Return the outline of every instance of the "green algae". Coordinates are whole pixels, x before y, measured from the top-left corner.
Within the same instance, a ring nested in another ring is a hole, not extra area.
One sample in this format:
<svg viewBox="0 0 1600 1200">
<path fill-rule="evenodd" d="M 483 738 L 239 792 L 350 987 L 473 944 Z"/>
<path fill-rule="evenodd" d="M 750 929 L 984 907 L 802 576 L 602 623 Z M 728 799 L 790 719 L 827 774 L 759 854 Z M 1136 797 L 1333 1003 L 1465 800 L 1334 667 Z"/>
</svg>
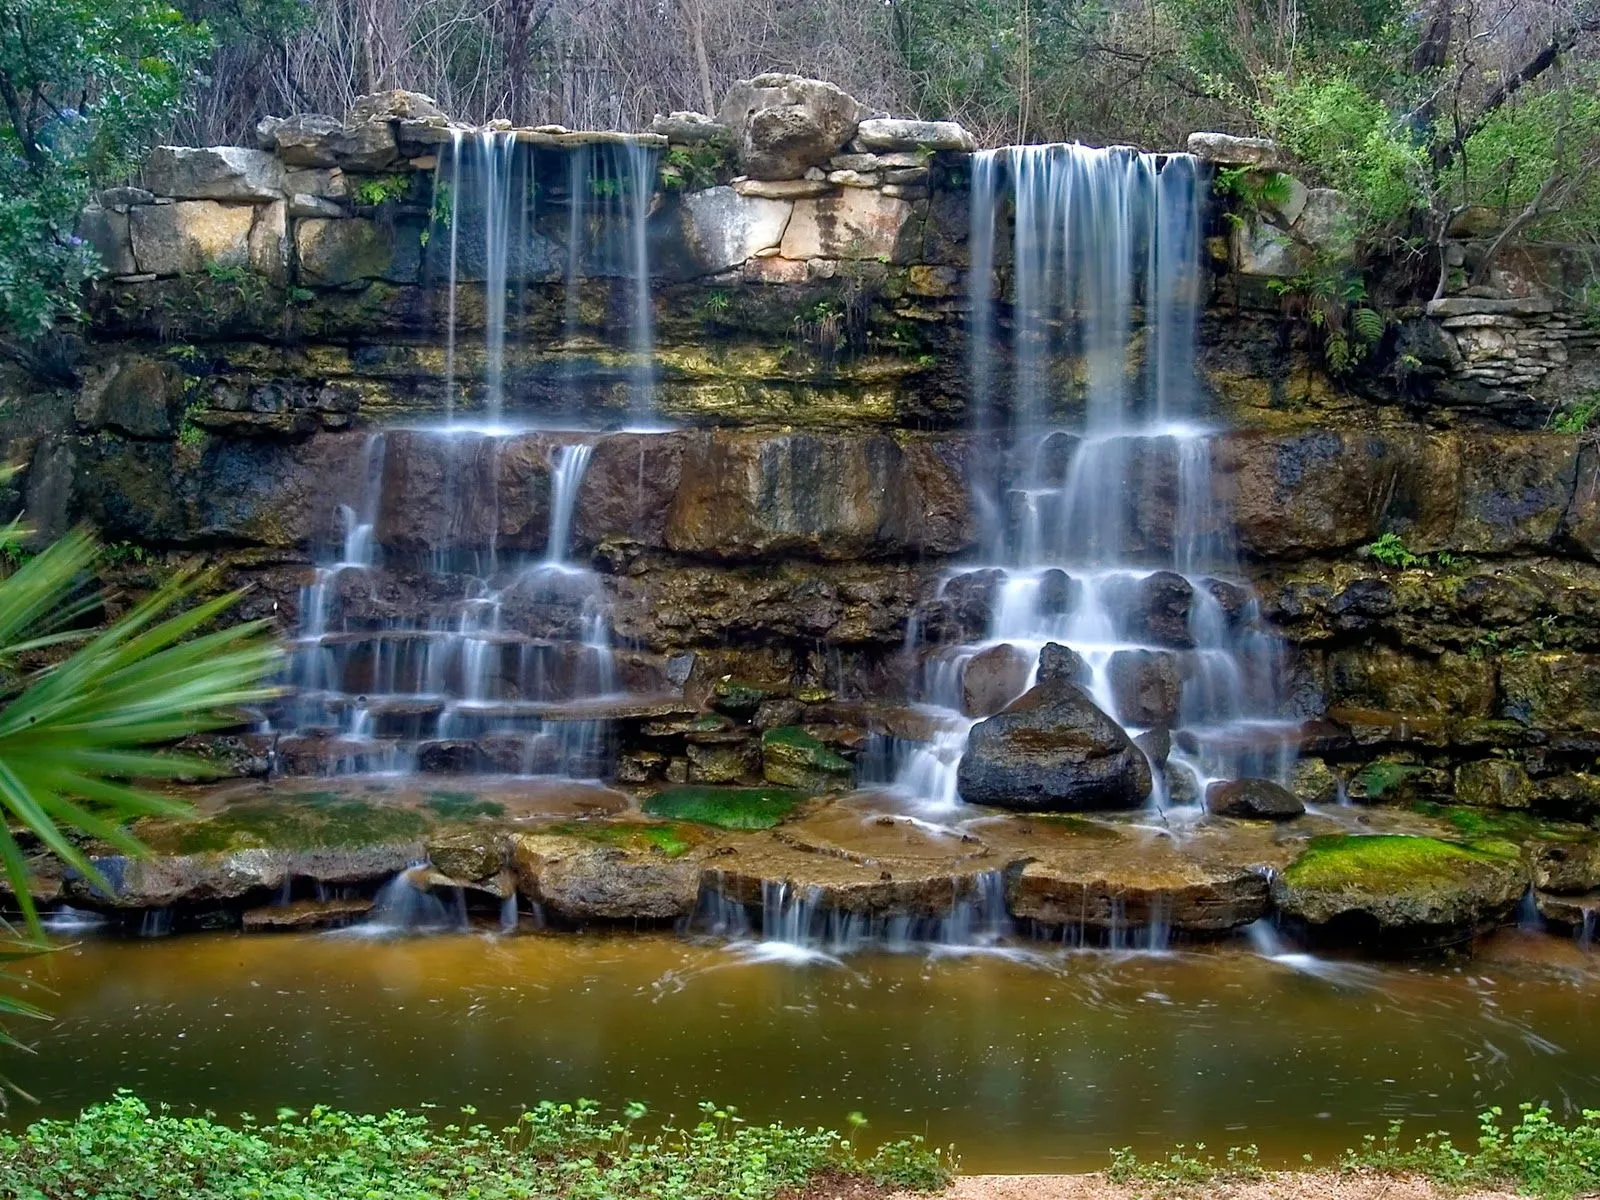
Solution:
<svg viewBox="0 0 1600 1200">
<path fill-rule="evenodd" d="M 1485 864 L 1501 865 L 1520 856 L 1516 844 L 1494 838 L 1467 844 L 1420 836 L 1335 834 L 1313 837 L 1301 855 L 1283 871 L 1283 882 L 1294 888 L 1354 890 L 1377 893 L 1455 882 L 1465 869 Z"/>
<path fill-rule="evenodd" d="M 440 791 L 429 793 L 423 803 L 428 810 L 441 819 L 450 820 L 465 820 L 477 817 L 499 818 L 505 815 L 505 806 L 499 802 L 482 799 L 472 793 Z"/>
<path fill-rule="evenodd" d="M 735 830 L 760 830 L 774 827 L 790 816 L 807 797 L 798 790 L 780 787 L 718 787 L 689 785 L 665 789 L 644 802 L 643 811 L 652 815 Z"/>
<path fill-rule="evenodd" d="M 847 773 L 853 770 L 848 760 L 824 745 L 819 739 L 798 726 L 786 726 L 766 730 L 762 736 L 763 752 L 779 755 L 788 762 L 822 771 Z"/>
<path fill-rule="evenodd" d="M 190 820 L 163 820 L 140 822 L 134 832 L 155 852 L 169 854 L 223 853 L 245 849 L 277 849 L 348 848 L 419 839 L 431 826 L 426 816 L 414 810 L 340 798 L 328 793 L 303 793 L 290 800 L 255 801 L 234 805 L 216 815 Z"/>
<path fill-rule="evenodd" d="M 692 849 L 696 842 L 696 833 L 677 824 L 604 823 L 576 821 L 567 821 L 551 827 L 548 832 L 579 838 L 604 845 L 631 850 L 653 850 L 669 858 L 678 858 Z"/>
</svg>

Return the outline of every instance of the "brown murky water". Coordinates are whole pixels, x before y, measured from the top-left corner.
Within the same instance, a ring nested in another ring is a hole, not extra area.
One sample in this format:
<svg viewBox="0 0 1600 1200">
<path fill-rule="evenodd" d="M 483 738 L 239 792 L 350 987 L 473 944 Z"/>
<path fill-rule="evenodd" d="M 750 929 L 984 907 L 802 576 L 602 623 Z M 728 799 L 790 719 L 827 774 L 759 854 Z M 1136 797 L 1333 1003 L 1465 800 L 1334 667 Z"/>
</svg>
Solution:
<svg viewBox="0 0 1600 1200">
<path fill-rule="evenodd" d="M 538 1098 L 642 1099 L 658 1114 L 689 1115 L 702 1097 L 739 1105 L 748 1117 L 839 1124 L 852 1109 L 866 1113 L 877 1136 L 916 1132 L 956 1146 L 968 1171 L 1060 1171 L 1102 1167 L 1109 1147 L 1256 1142 L 1269 1159 L 1294 1162 L 1304 1150 L 1326 1157 L 1402 1115 L 1418 1130 L 1445 1127 L 1465 1133 L 1482 1105 L 1540 1098 L 1560 1107 L 1600 1104 L 1600 961 L 1560 941 L 1510 938 L 1489 956 L 1455 967 L 1330 966 L 1263 959 L 1238 948 L 1164 955 L 1044 952 L 1027 957 L 860 954 L 839 965 L 755 960 L 736 949 L 663 937 L 449 936 L 383 941 L 341 936 L 214 936 L 148 942 L 88 940 L 35 969 L 61 1019 L 35 1039 L 39 1054 L 7 1065 L 41 1103 L 15 1105 L 10 1120 L 69 1113 L 124 1086 L 185 1108 L 264 1112 L 322 1101 L 357 1109 L 470 1103 L 497 1119 Z"/>
</svg>

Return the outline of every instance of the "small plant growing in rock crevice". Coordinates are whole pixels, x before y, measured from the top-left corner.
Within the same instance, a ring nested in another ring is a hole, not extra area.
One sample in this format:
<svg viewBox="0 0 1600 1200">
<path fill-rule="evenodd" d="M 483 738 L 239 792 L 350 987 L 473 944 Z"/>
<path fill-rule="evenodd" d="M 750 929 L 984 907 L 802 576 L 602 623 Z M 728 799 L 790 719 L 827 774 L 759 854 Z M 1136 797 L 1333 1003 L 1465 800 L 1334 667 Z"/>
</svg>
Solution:
<svg viewBox="0 0 1600 1200">
<path fill-rule="evenodd" d="M 1555 432 L 1579 435 L 1589 432 L 1600 416 L 1600 391 L 1593 391 L 1585 398 L 1553 413 L 1547 423 L 1547 427 Z"/>
<path fill-rule="evenodd" d="M 1363 547 L 1362 552 L 1368 557 L 1382 565 L 1406 569 L 1427 565 L 1426 556 L 1416 554 L 1409 550 L 1398 534 L 1391 532 L 1384 534 L 1373 542 Z"/>
<path fill-rule="evenodd" d="M 411 180 L 407 175 L 394 174 L 365 179 L 354 188 L 353 199 L 357 205 L 367 207 L 378 207 L 400 201 L 410 192 Z"/>
</svg>

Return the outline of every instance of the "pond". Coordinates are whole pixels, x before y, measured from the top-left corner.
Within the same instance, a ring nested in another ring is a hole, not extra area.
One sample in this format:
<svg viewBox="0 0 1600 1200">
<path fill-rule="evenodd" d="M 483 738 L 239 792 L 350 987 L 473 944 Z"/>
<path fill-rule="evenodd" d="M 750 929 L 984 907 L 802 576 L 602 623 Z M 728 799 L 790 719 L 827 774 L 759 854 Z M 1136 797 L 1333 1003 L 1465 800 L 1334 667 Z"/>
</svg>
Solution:
<svg viewBox="0 0 1600 1200">
<path fill-rule="evenodd" d="M 32 969 L 60 1018 L 35 1039 L 38 1055 L 10 1063 L 12 1077 L 38 1100 L 13 1105 L 9 1120 L 69 1114 L 123 1086 L 186 1110 L 263 1114 L 320 1101 L 357 1110 L 470 1104 L 497 1120 L 538 1099 L 591 1097 L 611 1105 L 642 1099 L 656 1115 L 688 1118 L 701 1098 L 736 1104 L 748 1119 L 841 1125 L 852 1110 L 867 1114 L 874 1137 L 918 1133 L 956 1148 L 968 1172 L 1081 1171 L 1105 1167 L 1113 1145 L 1157 1152 L 1177 1143 L 1257 1144 L 1268 1162 L 1293 1163 L 1306 1151 L 1326 1160 L 1400 1116 L 1417 1132 L 1443 1127 L 1467 1135 L 1482 1105 L 1544 1099 L 1561 1111 L 1590 1102 L 1600 1081 L 1600 1024 L 1591 1019 L 1597 959 L 1555 938 L 1508 933 L 1472 962 L 1426 966 L 1357 965 L 1223 947 L 1172 953 L 1122 953 L 1025 946 L 979 953 L 863 953 L 840 960 L 783 958 L 778 947 L 690 941 L 663 934 L 615 936 L 463 934 L 384 940 L 349 934 L 267 936 L 205 935 L 149 941 L 86 939 Z"/>
</svg>

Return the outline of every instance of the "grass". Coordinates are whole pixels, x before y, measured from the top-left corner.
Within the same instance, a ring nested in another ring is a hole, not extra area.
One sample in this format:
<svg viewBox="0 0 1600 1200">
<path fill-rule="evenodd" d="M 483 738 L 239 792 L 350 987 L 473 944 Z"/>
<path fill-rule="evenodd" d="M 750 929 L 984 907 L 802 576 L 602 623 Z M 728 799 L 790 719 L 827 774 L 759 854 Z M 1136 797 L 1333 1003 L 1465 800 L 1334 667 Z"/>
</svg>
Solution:
<svg viewBox="0 0 1600 1200">
<path fill-rule="evenodd" d="M 758 830 L 772 828 L 788 817 L 806 797 L 803 792 L 781 787 L 717 787 L 688 785 L 666 789 L 649 798 L 643 805 L 643 811 L 652 815 L 735 830 Z"/>
<path fill-rule="evenodd" d="M 469 1107 L 460 1121 L 436 1125 L 427 1116 L 400 1111 L 360 1116 L 317 1105 L 304 1115 L 285 1109 L 266 1122 L 243 1116 L 235 1127 L 208 1116 L 181 1117 L 124 1092 L 70 1121 L 38 1121 L 18 1135 L 0 1132 L 0 1196 L 94 1196 L 99 1200 L 178 1196 L 191 1200 L 338 1200 L 353 1197 L 416 1200 L 463 1196 L 484 1200 L 599 1200 L 604 1197 L 651 1197 L 655 1200 L 763 1200 L 823 1176 L 841 1174 L 887 1187 L 936 1190 L 950 1178 L 950 1159 L 914 1139 L 889 1144 L 870 1155 L 858 1154 L 850 1137 L 832 1130 L 746 1124 L 733 1108 L 704 1103 L 693 1124 L 641 1131 L 644 1105 L 630 1104 L 618 1118 L 608 1117 L 592 1102 L 540 1103 L 507 1128 L 476 1123 Z"/>
<path fill-rule="evenodd" d="M 1489 843 L 1469 846 L 1433 838 L 1398 835 L 1337 835 L 1314 836 L 1299 857 L 1284 872 L 1284 881 L 1296 887 L 1320 888 L 1359 887 L 1379 890 L 1393 888 L 1399 880 L 1409 884 L 1454 880 L 1464 865 L 1505 861 L 1505 843 Z M 1510 853 L 1514 858 L 1517 849 L 1510 846 Z"/>
</svg>

